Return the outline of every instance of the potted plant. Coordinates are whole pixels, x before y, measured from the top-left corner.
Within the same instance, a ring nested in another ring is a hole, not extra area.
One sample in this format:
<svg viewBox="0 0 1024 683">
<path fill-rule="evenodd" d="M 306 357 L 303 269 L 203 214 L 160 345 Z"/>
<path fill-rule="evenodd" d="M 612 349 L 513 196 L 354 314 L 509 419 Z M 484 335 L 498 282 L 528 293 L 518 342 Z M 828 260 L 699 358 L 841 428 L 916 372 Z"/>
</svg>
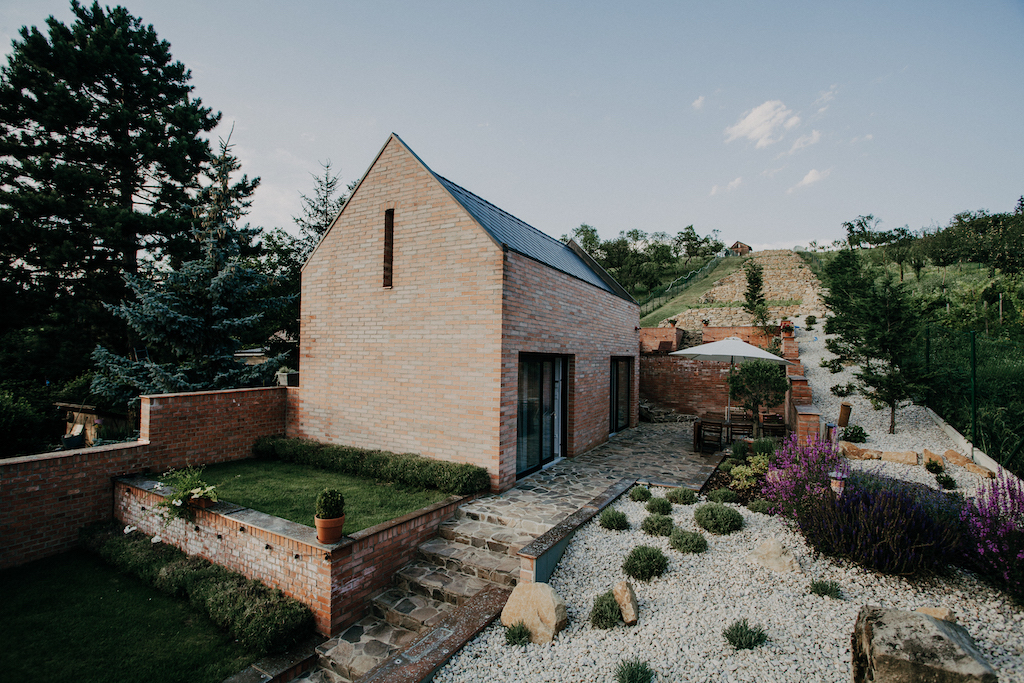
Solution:
<svg viewBox="0 0 1024 683">
<path fill-rule="evenodd" d="M 318 494 L 315 505 L 315 515 L 314 520 L 317 532 L 317 538 L 320 543 L 325 544 L 337 543 L 342 537 L 345 518 L 345 501 L 342 492 L 333 488 L 326 488 Z"/>
<path fill-rule="evenodd" d="M 209 485 L 202 479 L 203 467 L 188 466 L 180 470 L 170 470 L 162 476 L 168 482 L 159 485 L 169 487 L 172 492 L 156 505 L 163 509 L 166 524 L 174 517 L 190 519 L 189 507 L 205 508 L 219 501 L 215 485 Z"/>
</svg>

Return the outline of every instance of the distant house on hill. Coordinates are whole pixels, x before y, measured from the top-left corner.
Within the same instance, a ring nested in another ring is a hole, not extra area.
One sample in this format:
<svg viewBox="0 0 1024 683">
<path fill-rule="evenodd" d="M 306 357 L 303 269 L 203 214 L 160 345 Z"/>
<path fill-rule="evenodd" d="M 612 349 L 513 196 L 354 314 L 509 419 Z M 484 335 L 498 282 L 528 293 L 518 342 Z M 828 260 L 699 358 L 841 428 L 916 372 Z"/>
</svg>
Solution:
<svg viewBox="0 0 1024 683">
<path fill-rule="evenodd" d="M 748 255 L 752 250 L 750 246 L 738 241 L 729 248 L 731 252 L 735 255 L 744 256 Z"/>
<path fill-rule="evenodd" d="M 397 135 L 392 134 L 303 268 L 301 298 L 301 370 L 298 389 L 292 389 L 289 434 L 326 442 L 426 455 L 433 458 L 481 465 L 491 473 L 492 488 L 500 490 L 560 457 L 578 455 L 607 440 L 610 434 L 638 423 L 638 345 L 639 307 L 629 294 L 575 243 L 563 244 L 432 171 Z"/>
</svg>

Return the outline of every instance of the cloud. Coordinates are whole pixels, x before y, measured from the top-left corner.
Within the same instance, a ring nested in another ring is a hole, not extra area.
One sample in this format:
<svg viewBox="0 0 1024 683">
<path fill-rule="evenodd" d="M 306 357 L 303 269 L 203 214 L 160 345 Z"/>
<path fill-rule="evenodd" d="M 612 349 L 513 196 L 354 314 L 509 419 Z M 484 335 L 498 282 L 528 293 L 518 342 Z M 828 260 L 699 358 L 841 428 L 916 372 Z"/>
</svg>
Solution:
<svg viewBox="0 0 1024 683">
<path fill-rule="evenodd" d="M 873 140 L 873 134 L 866 134 L 866 135 L 852 138 L 850 142 L 850 145 Z"/>
<path fill-rule="evenodd" d="M 827 110 L 830 102 L 835 98 L 837 91 L 837 85 L 833 84 L 828 91 L 822 92 L 817 100 L 813 104 L 819 107 L 818 112 L 820 114 Z"/>
<path fill-rule="evenodd" d="M 743 118 L 733 126 L 725 129 L 727 143 L 740 138 L 745 138 L 756 142 L 756 148 L 762 148 L 774 143 L 782 138 L 781 131 L 790 129 L 799 124 L 801 120 L 779 100 L 767 102 L 745 113 Z"/>
<path fill-rule="evenodd" d="M 786 154 L 790 155 L 801 149 L 817 143 L 821 138 L 821 133 L 817 130 L 812 130 L 811 134 L 802 136 L 794 142 L 790 150 Z"/>
<path fill-rule="evenodd" d="M 786 167 L 784 164 L 784 166 L 772 169 L 768 169 L 762 172 L 765 177 L 772 178 L 778 173 L 784 170 Z"/>
<path fill-rule="evenodd" d="M 737 177 L 736 179 L 730 182 L 724 187 L 716 185 L 712 188 L 710 195 L 713 196 L 719 193 L 731 191 L 740 186 L 742 182 L 742 177 Z"/>
<path fill-rule="evenodd" d="M 704 105 L 706 99 L 704 95 L 700 95 L 691 105 L 695 110 L 700 110 Z"/>
<path fill-rule="evenodd" d="M 813 169 L 807 173 L 801 181 L 787 191 L 787 193 L 791 193 L 799 188 L 809 186 L 822 180 L 830 174 L 831 168 L 821 173 L 817 169 Z"/>
</svg>

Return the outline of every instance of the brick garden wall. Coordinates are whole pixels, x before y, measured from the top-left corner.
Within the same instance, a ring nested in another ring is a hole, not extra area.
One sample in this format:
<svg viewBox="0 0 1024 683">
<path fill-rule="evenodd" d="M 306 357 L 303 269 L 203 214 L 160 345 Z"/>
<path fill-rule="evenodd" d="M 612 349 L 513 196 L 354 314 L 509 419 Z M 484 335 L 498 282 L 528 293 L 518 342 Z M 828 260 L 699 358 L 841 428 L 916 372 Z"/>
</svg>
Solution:
<svg viewBox="0 0 1024 683">
<path fill-rule="evenodd" d="M 252 444 L 257 437 L 285 432 L 285 389 L 277 387 L 141 397 L 141 439 L 137 442 L 27 456 L 0 460 L 0 567 L 10 567 L 61 552 L 77 544 L 78 530 L 87 524 L 112 518 L 112 477 L 145 472 L 157 473 L 191 464 L 201 465 L 250 457 Z"/>
</svg>

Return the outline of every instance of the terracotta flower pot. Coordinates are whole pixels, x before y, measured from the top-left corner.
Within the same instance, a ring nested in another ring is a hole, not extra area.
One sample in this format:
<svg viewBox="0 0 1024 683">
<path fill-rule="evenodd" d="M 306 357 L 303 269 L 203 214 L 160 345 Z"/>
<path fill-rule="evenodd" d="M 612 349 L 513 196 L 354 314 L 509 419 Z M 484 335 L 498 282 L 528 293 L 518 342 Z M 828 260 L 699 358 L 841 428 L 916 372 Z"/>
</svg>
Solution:
<svg viewBox="0 0 1024 683">
<path fill-rule="evenodd" d="M 195 508 L 203 509 L 208 508 L 214 505 L 216 502 L 209 498 L 201 497 L 203 498 L 192 498 L 188 499 L 188 504 Z"/>
<path fill-rule="evenodd" d="M 317 534 L 317 540 L 323 544 L 333 544 L 338 542 L 341 538 L 343 534 L 343 528 L 345 520 L 345 515 L 337 518 L 322 519 L 318 517 L 314 517 Z"/>
</svg>

